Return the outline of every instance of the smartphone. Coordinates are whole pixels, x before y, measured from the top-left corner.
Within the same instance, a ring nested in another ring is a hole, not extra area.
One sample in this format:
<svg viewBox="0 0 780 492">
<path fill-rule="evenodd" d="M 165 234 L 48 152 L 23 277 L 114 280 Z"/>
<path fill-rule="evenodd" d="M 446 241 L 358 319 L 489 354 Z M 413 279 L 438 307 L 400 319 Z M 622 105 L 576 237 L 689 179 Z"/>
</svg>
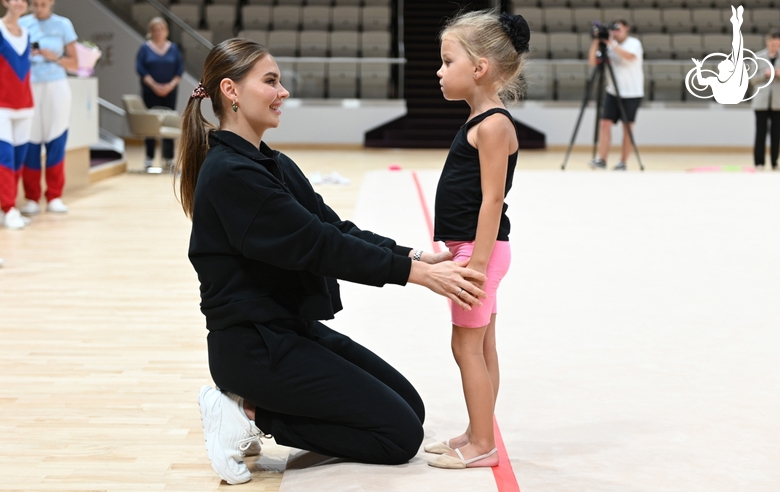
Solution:
<svg viewBox="0 0 780 492">
<path fill-rule="evenodd" d="M 35 50 L 41 49 L 38 42 L 32 42 L 31 44 L 31 48 Z"/>
</svg>

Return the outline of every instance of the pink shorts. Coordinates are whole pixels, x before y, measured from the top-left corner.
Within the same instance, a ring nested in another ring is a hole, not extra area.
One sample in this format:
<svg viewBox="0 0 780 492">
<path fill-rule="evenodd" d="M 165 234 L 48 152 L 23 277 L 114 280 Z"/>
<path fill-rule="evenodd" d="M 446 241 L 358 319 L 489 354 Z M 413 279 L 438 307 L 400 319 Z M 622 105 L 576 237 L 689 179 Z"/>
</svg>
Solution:
<svg viewBox="0 0 780 492">
<path fill-rule="evenodd" d="M 508 271 L 511 261 L 511 249 L 508 241 L 496 241 L 495 245 L 488 263 L 486 272 L 487 280 L 483 289 L 488 297 L 482 300 L 482 306 L 473 306 L 470 311 L 465 310 L 456 304 L 451 302 L 452 323 L 457 326 L 468 328 L 480 328 L 489 324 L 491 315 L 497 313 L 497 290 L 501 281 Z M 475 242 L 459 241 L 446 241 L 445 244 L 453 256 L 453 261 L 461 261 L 471 258 Z"/>
</svg>

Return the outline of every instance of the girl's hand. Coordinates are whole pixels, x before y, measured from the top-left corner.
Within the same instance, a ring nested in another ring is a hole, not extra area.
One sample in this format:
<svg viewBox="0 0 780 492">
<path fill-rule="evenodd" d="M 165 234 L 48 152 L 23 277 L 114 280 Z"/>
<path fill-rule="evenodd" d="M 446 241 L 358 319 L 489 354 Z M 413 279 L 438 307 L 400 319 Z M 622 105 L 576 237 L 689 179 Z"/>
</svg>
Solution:
<svg viewBox="0 0 780 492">
<path fill-rule="evenodd" d="M 436 264 L 440 263 L 444 261 L 448 261 L 452 259 L 452 255 L 450 251 L 443 251 L 438 253 L 430 253 L 424 252 L 421 257 L 421 261 L 430 264 Z"/>
</svg>

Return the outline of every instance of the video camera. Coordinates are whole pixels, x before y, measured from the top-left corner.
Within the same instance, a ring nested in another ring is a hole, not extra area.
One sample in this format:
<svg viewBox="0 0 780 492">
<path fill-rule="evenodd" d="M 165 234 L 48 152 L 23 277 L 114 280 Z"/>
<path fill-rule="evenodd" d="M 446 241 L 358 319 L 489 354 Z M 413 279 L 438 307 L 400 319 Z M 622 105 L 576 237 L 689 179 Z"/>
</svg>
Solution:
<svg viewBox="0 0 780 492">
<path fill-rule="evenodd" d="M 593 39 L 597 39 L 601 41 L 607 41 L 610 36 L 610 30 L 614 30 L 618 28 L 617 23 L 613 23 L 606 25 L 602 25 L 598 22 L 594 22 L 591 30 L 591 34 Z"/>
</svg>

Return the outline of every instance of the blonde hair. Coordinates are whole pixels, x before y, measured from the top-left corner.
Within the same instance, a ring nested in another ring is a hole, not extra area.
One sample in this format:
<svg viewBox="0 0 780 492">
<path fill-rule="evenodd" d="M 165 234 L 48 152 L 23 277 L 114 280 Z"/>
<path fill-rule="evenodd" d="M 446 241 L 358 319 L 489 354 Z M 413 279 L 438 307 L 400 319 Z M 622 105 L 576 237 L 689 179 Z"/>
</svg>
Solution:
<svg viewBox="0 0 780 492">
<path fill-rule="evenodd" d="M 492 62 L 492 66 L 496 69 L 493 75 L 498 86 L 498 92 L 501 99 L 508 102 L 520 100 L 524 96 L 526 84 L 523 75 L 524 63 L 527 53 L 518 51 L 513 40 L 500 20 L 497 8 L 484 10 L 458 13 L 446 23 L 439 35 L 440 43 L 446 36 L 460 43 L 472 61 L 476 63 L 479 58 L 485 58 Z"/>
<path fill-rule="evenodd" d="M 267 49 L 258 43 L 246 39 L 234 38 L 221 42 L 210 51 L 205 60 L 200 86 L 210 100 L 214 114 L 221 123 L 224 117 L 227 101 L 220 88 L 221 81 L 226 78 L 238 83 L 244 79 L 258 61 L 268 55 Z M 209 148 L 208 139 L 209 133 L 218 129 L 206 120 L 201 112 L 202 98 L 192 94 L 182 116 L 182 133 L 179 143 L 179 153 L 176 165 L 176 174 L 180 174 L 180 199 L 185 214 L 192 219 L 194 204 L 194 195 L 199 173 Z"/>
<path fill-rule="evenodd" d="M 169 32 L 169 27 L 167 21 L 161 17 L 158 16 L 151 18 L 147 25 L 147 30 L 146 39 L 150 39 L 151 35 L 152 27 L 158 24 L 163 25 Z"/>
</svg>

